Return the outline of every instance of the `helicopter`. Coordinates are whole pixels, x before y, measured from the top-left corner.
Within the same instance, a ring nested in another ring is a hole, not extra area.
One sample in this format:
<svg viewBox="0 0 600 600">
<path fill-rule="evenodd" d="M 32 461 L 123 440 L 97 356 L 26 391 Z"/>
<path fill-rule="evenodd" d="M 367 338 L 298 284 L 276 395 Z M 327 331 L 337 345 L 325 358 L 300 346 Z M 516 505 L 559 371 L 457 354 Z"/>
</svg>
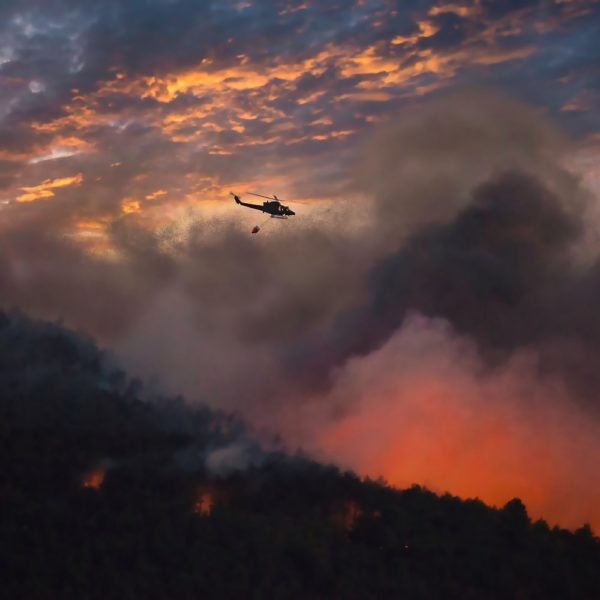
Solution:
<svg viewBox="0 0 600 600">
<path fill-rule="evenodd" d="M 267 199 L 262 205 L 243 202 L 240 197 L 232 192 L 230 192 L 237 204 L 250 208 L 258 210 L 271 215 L 274 218 L 286 218 L 289 216 L 294 216 L 295 212 L 282 204 L 275 194 L 271 197 L 250 192 L 246 192 L 251 195 Z"/>
</svg>

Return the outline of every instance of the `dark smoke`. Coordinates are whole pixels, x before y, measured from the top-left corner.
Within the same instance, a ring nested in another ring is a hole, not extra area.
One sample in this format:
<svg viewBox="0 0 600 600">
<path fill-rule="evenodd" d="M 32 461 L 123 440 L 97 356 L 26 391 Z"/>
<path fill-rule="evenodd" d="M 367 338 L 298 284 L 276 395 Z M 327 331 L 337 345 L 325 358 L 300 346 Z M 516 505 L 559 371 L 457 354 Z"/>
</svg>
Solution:
<svg viewBox="0 0 600 600">
<path fill-rule="evenodd" d="M 160 239 L 158 235 L 122 222 L 114 222 L 108 235 L 117 250 L 119 260 L 105 258 L 89 252 L 66 234 L 71 224 L 61 212 L 64 207 L 58 206 L 56 211 L 45 209 L 31 215 L 15 213 L 15 221 L 5 222 L 0 230 L 0 289 L 1 305 L 6 308 L 16 306 L 33 315 L 49 319 L 64 319 L 68 325 L 83 330 L 105 341 L 125 335 L 157 291 L 167 285 L 173 269 L 173 259 L 160 250 Z"/>
<path fill-rule="evenodd" d="M 204 468 L 219 473 L 258 464 L 264 459 L 265 452 L 242 421 L 234 415 L 212 410 L 202 406 L 190 407 L 180 398 L 158 395 L 121 369 L 113 355 L 99 349 L 91 338 L 68 330 L 60 324 L 33 320 L 17 311 L 0 311 L 0 409 L 3 422 L 8 429 L 52 431 L 57 436 L 81 435 L 142 438 L 150 435 L 177 436 L 180 440 L 181 451 L 174 457 L 176 465 L 195 469 Z"/>
<path fill-rule="evenodd" d="M 540 352 L 545 369 L 562 375 L 578 389 L 593 395 L 599 382 L 596 364 L 600 355 L 600 319 L 594 307 L 594 300 L 600 287 L 600 263 L 584 266 L 576 263 L 573 246 L 580 240 L 583 228 L 580 215 L 566 209 L 560 199 L 532 175 L 513 171 L 504 173 L 476 187 L 465 209 L 449 224 L 431 226 L 413 236 L 400 251 L 385 257 L 369 273 L 367 286 L 371 296 L 365 306 L 342 317 L 336 326 L 330 355 L 341 361 L 351 355 L 364 355 L 382 345 L 400 326 L 410 310 L 427 316 L 445 318 L 458 333 L 475 341 L 483 356 L 495 365 L 523 347 Z"/>
<path fill-rule="evenodd" d="M 563 160 L 570 152 L 573 143 L 535 110 L 498 91 L 492 92 L 479 89 L 468 89 L 446 94 L 438 98 L 409 106 L 375 132 L 356 170 L 358 184 L 369 194 L 374 196 L 378 235 L 396 250 L 408 237 L 431 224 L 448 223 L 470 202 L 474 188 L 506 171 L 516 170 L 528 173 L 536 177 L 572 207 L 581 203 L 581 191 L 577 179 L 563 166 Z"/>
</svg>

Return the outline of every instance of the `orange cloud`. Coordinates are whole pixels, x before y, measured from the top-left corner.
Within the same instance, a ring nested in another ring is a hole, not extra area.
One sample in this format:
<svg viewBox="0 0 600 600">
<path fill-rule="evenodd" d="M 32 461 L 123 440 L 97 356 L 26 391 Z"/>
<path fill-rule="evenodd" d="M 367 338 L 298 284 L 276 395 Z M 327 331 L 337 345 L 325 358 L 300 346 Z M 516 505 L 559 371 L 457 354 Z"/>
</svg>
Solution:
<svg viewBox="0 0 600 600">
<path fill-rule="evenodd" d="M 433 24 L 428 21 L 424 20 L 418 23 L 419 29 L 418 33 L 408 36 L 397 36 L 393 38 L 391 43 L 394 45 L 413 45 L 417 43 L 419 39 L 429 37 L 435 34 L 438 30 Z M 431 15 L 437 14 L 432 12 Z"/>
<path fill-rule="evenodd" d="M 160 189 L 145 196 L 145 199 L 149 200 L 153 200 L 167 194 L 167 190 L 165 190 Z"/>
<path fill-rule="evenodd" d="M 471 17 L 481 13 L 481 8 L 478 3 L 466 4 L 450 3 L 445 5 L 438 5 L 431 8 L 428 14 L 433 16 L 445 13 L 454 13 L 464 18 Z"/>
<path fill-rule="evenodd" d="M 394 39 L 393 44 L 407 46 L 408 50 L 401 55 L 383 53 L 379 47 L 357 48 L 331 43 L 309 58 L 287 62 L 279 59 L 267 64 L 254 64 L 247 55 L 240 54 L 234 64 L 219 66 L 212 58 L 205 58 L 198 65 L 161 76 L 130 78 L 119 72 L 89 97 L 77 96 L 65 110 L 67 115 L 49 123 L 37 123 L 32 127 L 41 132 L 54 134 L 53 147 L 68 147 L 78 152 L 92 149 L 79 137 L 86 129 L 99 126 L 120 127 L 124 123 L 142 118 L 145 123 L 159 128 L 173 142 L 202 144 L 209 154 L 219 156 L 232 155 L 244 148 L 281 142 L 289 144 L 311 139 L 323 139 L 334 136 L 313 123 L 314 131 L 305 131 L 302 138 L 294 139 L 292 129 L 281 124 L 290 117 L 275 101 L 291 93 L 298 105 L 312 104 L 328 93 L 332 96 L 332 111 L 337 110 L 336 103 L 340 101 L 388 101 L 400 95 L 422 94 L 447 84 L 451 77 L 464 65 L 488 65 L 524 57 L 535 51 L 533 47 L 503 50 L 495 43 L 497 25 L 492 23 L 476 41 L 484 43 L 474 47 L 462 47 L 443 53 L 415 47 L 417 40 L 432 36 L 438 30 L 427 18 L 419 22 L 419 32 L 412 36 Z M 335 63 L 341 78 L 369 77 L 336 96 L 335 89 L 325 83 L 316 89 L 312 88 L 303 93 L 297 87 L 298 79 L 306 75 L 319 76 Z M 119 114 L 110 112 L 111 98 L 116 95 L 155 99 L 159 104 L 144 108 L 144 115 L 139 115 L 139 106 L 120 110 Z M 168 104 L 183 92 L 198 97 L 198 105 L 174 110 Z M 457 2 L 434 10 L 463 13 L 468 9 Z M 420 78 L 427 74 L 435 75 L 438 80 L 419 87 Z M 252 127 L 253 135 L 248 135 L 249 125 L 262 124 L 262 128 Z M 232 132 L 238 135 L 227 138 L 218 134 Z M 323 114 L 316 111 L 317 122 Z"/>
<path fill-rule="evenodd" d="M 511 49 L 497 48 L 491 48 L 486 51 L 474 54 L 472 63 L 476 64 L 492 65 L 513 60 L 522 59 L 534 53 L 538 48 L 532 45 L 528 45 L 520 48 Z"/>
<path fill-rule="evenodd" d="M 127 214 L 140 212 L 141 206 L 140 201 L 134 198 L 124 198 L 121 203 L 121 206 L 123 213 Z"/>
<path fill-rule="evenodd" d="M 170 102 L 181 93 L 192 93 L 197 96 L 230 90 L 241 91 L 256 89 L 264 86 L 273 79 L 292 81 L 308 72 L 317 74 L 320 68 L 325 69 L 321 64 L 328 55 L 329 51 L 324 51 L 314 57 L 295 63 L 275 63 L 264 67 L 251 64 L 247 57 L 240 55 L 238 59 L 238 64 L 223 68 L 216 68 L 212 66 L 212 62 L 205 59 L 195 68 L 185 70 L 163 77 L 144 77 L 139 80 L 128 85 L 138 93 L 142 98 L 150 97 L 164 103 Z"/>
<path fill-rule="evenodd" d="M 25 193 L 16 197 L 16 202 L 30 202 L 55 196 L 54 189 L 75 185 L 79 185 L 83 180 L 83 176 L 81 173 L 76 176 L 53 179 L 47 179 L 37 186 L 23 187 L 20 189 Z"/>
</svg>

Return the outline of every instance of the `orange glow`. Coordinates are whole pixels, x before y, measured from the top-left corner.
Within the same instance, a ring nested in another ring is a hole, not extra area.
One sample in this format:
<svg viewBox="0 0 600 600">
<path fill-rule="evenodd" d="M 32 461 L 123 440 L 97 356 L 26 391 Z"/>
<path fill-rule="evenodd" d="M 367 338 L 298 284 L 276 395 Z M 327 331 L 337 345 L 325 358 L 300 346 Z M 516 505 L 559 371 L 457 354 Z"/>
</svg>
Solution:
<svg viewBox="0 0 600 600">
<path fill-rule="evenodd" d="M 60 147 L 77 149 L 81 151 L 89 151 L 93 149 L 93 146 L 88 142 L 76 136 L 69 135 L 64 137 L 60 136 L 56 137 L 53 141 L 54 144 Z"/>
<path fill-rule="evenodd" d="M 101 231 L 105 229 L 107 224 L 106 221 L 102 220 L 81 219 L 74 222 L 74 226 L 77 230 L 86 231 Z"/>
<path fill-rule="evenodd" d="M 214 494 L 210 491 L 204 490 L 199 493 L 196 501 L 194 505 L 194 512 L 201 515 L 206 516 L 210 516 L 212 512 L 215 503 Z"/>
<path fill-rule="evenodd" d="M 26 193 L 16 197 L 17 202 L 31 202 L 41 199 L 53 197 L 56 194 L 51 190 L 55 189 L 80 184 L 83 180 L 82 174 L 75 175 L 77 176 L 60 178 L 52 180 L 48 179 L 36 186 L 26 187 L 22 187 L 21 190 Z"/>
<path fill-rule="evenodd" d="M 466 5 L 451 3 L 448 4 L 435 6 L 431 8 L 428 14 L 432 16 L 450 12 L 458 15 L 464 18 L 472 17 L 481 12 L 481 10 L 477 3 L 473 3 L 472 5 Z"/>
<path fill-rule="evenodd" d="M 140 212 L 140 201 L 134 198 L 126 198 L 122 200 L 121 205 L 123 213 L 127 214 Z"/>
<path fill-rule="evenodd" d="M 222 69 L 213 69 L 210 62 L 202 61 L 197 67 L 176 73 L 161 79 L 155 76 L 142 78 L 139 82 L 134 82 L 132 88 L 139 91 L 142 98 L 150 97 L 162 102 L 170 102 L 180 93 L 192 92 L 196 95 L 201 95 L 208 92 L 231 90 L 243 91 L 263 87 L 271 80 L 276 79 L 287 81 L 296 79 L 305 73 L 318 71 L 317 65 L 327 54 L 322 53 L 314 57 L 297 63 L 283 64 L 274 64 L 261 70 L 250 64 L 246 57 L 240 55 L 238 64 Z"/>
<path fill-rule="evenodd" d="M 535 423 L 524 421 L 513 406 L 471 404 L 470 390 L 433 382 L 422 382 L 409 392 L 408 397 L 370 398 L 368 410 L 351 416 L 327 429 L 320 440 L 326 454 L 366 475 L 383 477 L 392 484 L 405 488 L 417 482 L 439 492 L 448 492 L 466 498 L 477 497 L 499 507 L 515 496 L 522 498 L 534 518 L 544 518 L 575 528 L 588 519 L 596 529 L 600 528 L 600 491 L 593 467 L 600 459 L 592 434 L 585 435 L 585 428 L 574 422 L 570 415 L 562 415 L 550 407 Z M 468 400 L 457 400 L 463 394 Z M 581 439 L 570 439 L 579 434 Z"/>
<path fill-rule="evenodd" d="M 106 471 L 104 466 L 100 465 L 83 474 L 81 482 L 81 487 L 84 488 L 98 490 L 101 488 L 104 481 Z"/>
<path fill-rule="evenodd" d="M 430 37 L 435 34 L 438 30 L 433 24 L 428 21 L 422 21 L 418 23 L 419 27 L 419 32 L 411 36 L 396 36 L 392 41 L 392 45 L 414 45 L 422 38 Z M 429 13 L 432 14 L 437 14 L 435 13 Z"/>
<path fill-rule="evenodd" d="M 167 194 L 166 190 L 159 189 L 154 192 L 147 195 L 144 197 L 148 200 L 154 200 L 158 198 Z"/>
<path fill-rule="evenodd" d="M 112 116 L 108 115 L 102 117 L 93 109 L 94 101 L 93 95 L 88 98 L 82 97 L 77 97 L 73 99 L 73 104 L 65 107 L 66 116 L 60 117 L 52 121 L 43 123 L 32 123 L 31 128 L 41 133 L 58 133 L 64 130 L 70 131 L 71 129 L 80 130 L 91 124 L 109 120 Z"/>
<path fill-rule="evenodd" d="M 311 136 L 311 139 L 320 141 L 329 139 L 334 138 L 345 137 L 351 135 L 356 132 L 352 130 L 342 130 L 340 131 L 331 131 L 325 134 L 320 134 Z"/>
<path fill-rule="evenodd" d="M 359 505 L 355 500 L 347 500 L 338 511 L 334 514 L 333 519 L 334 523 L 335 523 L 346 531 L 352 531 L 354 528 L 358 519 L 363 515 L 363 511 Z"/>
<path fill-rule="evenodd" d="M 560 110 L 563 112 L 582 112 L 592 110 L 593 102 L 589 96 L 585 93 L 580 93 L 562 106 L 561 106 Z"/>
<path fill-rule="evenodd" d="M 535 358 L 529 355 L 517 356 L 500 370 L 486 374 L 474 350 L 429 320 L 409 322 L 383 347 L 366 357 L 353 359 L 337 373 L 334 386 L 328 395 L 283 415 L 278 426 L 292 445 L 309 446 L 317 457 L 373 478 L 382 476 L 392 485 L 405 488 L 417 483 L 439 493 L 447 492 L 465 498 L 478 497 L 488 504 L 501 506 L 514 497 L 521 497 L 533 519 L 542 518 L 566 527 L 576 528 L 587 522 L 600 531 L 600 480 L 596 472 L 600 459 L 600 425 L 570 400 L 567 389 L 558 381 L 540 380 Z"/>
<path fill-rule="evenodd" d="M 537 47 L 530 45 L 511 50 L 496 48 L 492 48 L 485 52 L 474 56 L 473 63 L 475 64 L 492 65 L 513 60 L 525 58 L 535 52 Z"/>
</svg>

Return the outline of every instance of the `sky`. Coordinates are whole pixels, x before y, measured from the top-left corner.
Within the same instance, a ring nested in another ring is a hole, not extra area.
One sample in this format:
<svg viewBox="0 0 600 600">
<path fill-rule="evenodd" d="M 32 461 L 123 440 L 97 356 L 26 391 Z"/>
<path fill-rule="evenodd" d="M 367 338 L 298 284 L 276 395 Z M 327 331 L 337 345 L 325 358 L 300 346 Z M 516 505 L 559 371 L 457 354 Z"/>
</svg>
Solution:
<svg viewBox="0 0 600 600">
<path fill-rule="evenodd" d="M 597 361 L 600 357 L 600 313 L 595 305 L 600 283 L 600 67 L 600 3 L 593 0 L 476 0 L 468 2 L 356 0 L 307 1 L 87 0 L 5 0 L 0 6 L 0 289 L 3 306 L 16 306 L 39 317 L 56 319 L 93 336 L 153 386 L 185 394 L 190 401 L 241 412 L 255 427 L 276 431 L 290 448 L 303 447 L 320 458 L 400 486 L 415 483 L 500 505 L 516 495 L 523 498 L 533 515 L 575 527 L 587 520 L 600 528 L 599 418 Z M 292 219 L 275 222 L 233 203 L 228 191 L 277 194 L 298 213 Z"/>
</svg>

